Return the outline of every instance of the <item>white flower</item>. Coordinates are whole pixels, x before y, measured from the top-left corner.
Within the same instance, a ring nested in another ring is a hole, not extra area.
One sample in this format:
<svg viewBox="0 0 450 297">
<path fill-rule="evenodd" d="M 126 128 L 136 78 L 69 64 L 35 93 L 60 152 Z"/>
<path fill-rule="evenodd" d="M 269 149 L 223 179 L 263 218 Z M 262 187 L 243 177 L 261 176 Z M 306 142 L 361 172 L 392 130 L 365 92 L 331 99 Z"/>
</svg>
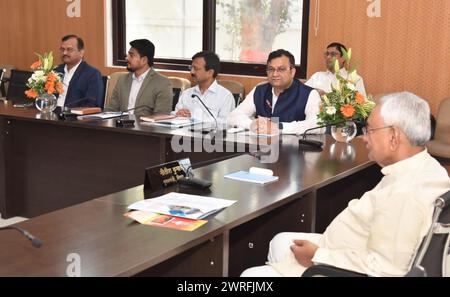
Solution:
<svg viewBox="0 0 450 297">
<path fill-rule="evenodd" d="M 356 70 L 353 71 L 349 73 L 347 78 L 348 80 L 349 81 L 353 83 L 357 83 L 356 82 L 358 78 L 358 76 Z"/>
<path fill-rule="evenodd" d="M 33 81 L 38 82 L 45 82 L 46 79 L 45 72 L 41 70 L 38 70 L 34 72 L 31 78 Z"/>
<path fill-rule="evenodd" d="M 338 81 L 334 83 L 332 83 L 332 88 L 339 92 L 341 91 L 341 89 L 340 82 Z"/>
<path fill-rule="evenodd" d="M 356 88 L 354 84 L 350 82 L 347 82 L 346 86 L 348 86 L 346 87 L 352 91 L 354 91 Z"/>
<path fill-rule="evenodd" d="M 326 113 L 329 115 L 334 115 L 336 112 L 336 108 L 333 106 L 330 106 L 326 107 Z"/>
</svg>

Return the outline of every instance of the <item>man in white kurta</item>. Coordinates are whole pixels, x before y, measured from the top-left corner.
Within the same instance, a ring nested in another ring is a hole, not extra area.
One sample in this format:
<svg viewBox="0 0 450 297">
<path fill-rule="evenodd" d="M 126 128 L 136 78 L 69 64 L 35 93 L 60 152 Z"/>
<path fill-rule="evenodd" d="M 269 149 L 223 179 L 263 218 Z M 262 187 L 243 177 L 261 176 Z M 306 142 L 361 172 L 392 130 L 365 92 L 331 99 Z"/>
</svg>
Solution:
<svg viewBox="0 0 450 297">
<path fill-rule="evenodd" d="M 271 242 L 267 266 L 258 267 L 247 269 L 241 276 L 300 276 L 306 268 L 315 263 L 322 263 L 375 276 L 401 276 L 406 274 L 410 267 L 412 259 L 422 239 L 426 234 L 431 224 L 434 200 L 450 188 L 450 179 L 445 169 L 433 158 L 428 153 L 424 145 L 430 135 L 429 108 L 426 102 L 413 94 L 404 92 L 385 96 L 369 117 L 364 137 L 369 151 L 369 158 L 383 167 L 382 172 L 384 176 L 378 185 L 359 199 L 355 199 L 349 202 L 348 207 L 335 218 L 323 234 L 291 233 L 279 233 Z"/>
<path fill-rule="evenodd" d="M 306 81 L 305 85 L 309 86 L 318 90 L 321 94 L 328 93 L 332 91 L 331 85 L 337 84 L 336 76 L 334 73 L 334 61 L 335 59 L 339 62 L 340 70 L 339 72 L 341 76 L 347 79 L 351 79 L 355 84 L 357 91 L 366 97 L 366 93 L 364 85 L 363 78 L 356 73 L 350 77 L 347 71 L 344 66 L 345 62 L 342 49 L 347 50 L 343 44 L 337 43 L 331 43 L 327 48 L 327 49 L 324 53 L 324 59 L 327 70 L 325 71 L 319 71 L 315 73 Z"/>
</svg>

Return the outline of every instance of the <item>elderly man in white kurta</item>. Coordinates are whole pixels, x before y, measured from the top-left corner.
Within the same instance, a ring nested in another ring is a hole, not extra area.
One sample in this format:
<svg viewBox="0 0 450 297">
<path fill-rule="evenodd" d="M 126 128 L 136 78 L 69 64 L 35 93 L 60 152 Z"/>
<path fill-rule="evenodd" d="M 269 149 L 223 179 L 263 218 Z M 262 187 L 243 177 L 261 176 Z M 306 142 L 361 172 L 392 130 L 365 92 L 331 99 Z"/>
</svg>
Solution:
<svg viewBox="0 0 450 297">
<path fill-rule="evenodd" d="M 428 153 L 424 145 L 430 137 L 429 107 L 427 102 L 411 93 L 403 92 L 385 96 L 373 111 L 364 130 L 364 137 L 369 153 L 369 158 L 377 162 L 382 168 L 383 178 L 374 189 L 364 194 L 361 198 L 350 201 L 347 208 L 336 217 L 323 234 L 291 233 L 280 233 L 271 241 L 268 259 L 269 265 L 247 269 L 241 276 L 300 276 L 306 268 L 318 262 L 375 276 L 401 276 L 407 273 L 416 250 L 431 225 L 434 200 L 450 188 L 450 179 L 445 169 L 433 158 Z"/>
</svg>

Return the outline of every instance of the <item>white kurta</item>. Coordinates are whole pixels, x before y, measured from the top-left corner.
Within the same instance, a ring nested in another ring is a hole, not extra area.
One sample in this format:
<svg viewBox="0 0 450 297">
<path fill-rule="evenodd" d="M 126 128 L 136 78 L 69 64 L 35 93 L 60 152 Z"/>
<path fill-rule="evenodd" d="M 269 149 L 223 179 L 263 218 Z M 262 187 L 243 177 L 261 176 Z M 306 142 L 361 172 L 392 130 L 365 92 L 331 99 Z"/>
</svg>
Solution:
<svg viewBox="0 0 450 297">
<path fill-rule="evenodd" d="M 304 84 L 313 88 L 322 90 L 327 93 L 332 91 L 331 85 L 337 83 L 337 80 L 335 74 L 329 71 L 320 71 L 313 74 L 308 81 Z M 363 80 L 361 76 L 357 75 L 355 83 L 356 90 L 365 96 L 366 96 L 366 93 Z M 345 78 L 349 77 L 348 76 L 348 71 L 344 68 L 340 68 L 340 75 Z"/>
<path fill-rule="evenodd" d="M 320 239 L 312 240 L 320 246 L 313 258 L 313 262 L 331 265 L 375 276 L 401 276 L 406 274 L 410 267 L 412 258 L 431 225 L 434 200 L 450 188 L 450 179 L 445 169 L 425 150 L 412 157 L 383 168 L 384 177 L 374 189 L 365 193 L 360 199 L 355 199 L 349 202 L 348 207 L 337 216 L 328 227 Z M 282 275 L 290 276 L 301 275 L 305 268 L 296 262 L 289 248 L 293 239 L 310 239 L 312 234 L 292 233 L 281 233 L 274 238 L 270 244 L 269 261 L 275 270 Z M 258 267 L 245 271 L 246 276 L 261 276 L 260 272 Z"/>
<path fill-rule="evenodd" d="M 317 115 L 319 112 L 320 101 L 321 102 L 319 93 L 315 90 L 312 90 L 309 95 L 307 103 L 305 107 L 305 120 L 301 121 L 287 122 L 283 122 L 283 127 L 282 134 L 302 134 L 308 129 L 313 128 L 317 126 Z M 255 118 L 256 112 L 256 107 L 254 101 L 254 95 L 256 88 L 256 86 L 246 97 L 244 101 L 233 111 L 228 115 L 228 125 L 233 126 L 238 126 L 246 129 L 250 128 L 251 124 Z M 272 88 L 273 103 L 272 110 L 274 110 L 278 99 Z M 320 134 L 324 132 L 324 129 L 317 129 L 310 132 Z"/>
</svg>

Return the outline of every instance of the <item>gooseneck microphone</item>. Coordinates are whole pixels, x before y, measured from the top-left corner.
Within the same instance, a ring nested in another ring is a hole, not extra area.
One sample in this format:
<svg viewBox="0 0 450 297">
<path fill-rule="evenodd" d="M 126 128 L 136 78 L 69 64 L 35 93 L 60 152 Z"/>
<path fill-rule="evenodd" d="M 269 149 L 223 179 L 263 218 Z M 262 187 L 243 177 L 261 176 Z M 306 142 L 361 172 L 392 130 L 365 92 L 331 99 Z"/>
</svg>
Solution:
<svg viewBox="0 0 450 297">
<path fill-rule="evenodd" d="M 30 240 L 33 246 L 33 247 L 40 248 L 42 245 L 42 241 L 37 238 L 27 231 L 19 227 L 15 226 L 8 226 L 4 227 L 1 227 L 0 230 L 4 230 L 11 229 L 16 230 L 22 234 L 24 236 Z"/>
<path fill-rule="evenodd" d="M 118 118 L 115 122 L 116 127 L 134 127 L 135 120 L 131 119 L 123 119 L 123 116 L 125 112 L 127 112 L 140 109 L 143 108 L 148 108 L 152 113 L 154 109 L 149 106 L 145 105 L 140 105 L 121 112 L 119 119 Z"/>
<path fill-rule="evenodd" d="M 299 139 L 299 148 L 313 150 L 322 150 L 323 143 L 322 141 L 312 140 L 306 140 L 306 136 L 308 132 L 314 130 L 335 125 L 341 124 L 347 122 L 345 121 L 335 123 L 331 124 L 327 124 L 310 128 L 305 130 L 303 134 L 301 139 Z"/>
<path fill-rule="evenodd" d="M 185 168 L 185 177 L 181 179 L 178 180 L 178 184 L 182 185 L 183 186 L 192 187 L 200 189 L 208 189 L 212 184 L 212 182 L 210 181 L 198 178 L 195 177 L 193 171 L 192 173 L 193 167 L 191 164 L 186 170 Z M 200 162 L 200 164 L 202 163 L 204 162 Z"/>
<path fill-rule="evenodd" d="M 191 98 L 197 98 L 203 106 L 208 112 L 213 119 L 214 119 L 215 123 L 215 127 L 212 131 L 214 131 L 214 132 L 218 130 L 218 123 L 216 118 L 212 113 L 208 107 L 207 107 L 199 96 L 195 94 L 193 94 L 192 93 Z M 211 131 L 207 131 L 207 133 L 211 132 Z"/>
</svg>

